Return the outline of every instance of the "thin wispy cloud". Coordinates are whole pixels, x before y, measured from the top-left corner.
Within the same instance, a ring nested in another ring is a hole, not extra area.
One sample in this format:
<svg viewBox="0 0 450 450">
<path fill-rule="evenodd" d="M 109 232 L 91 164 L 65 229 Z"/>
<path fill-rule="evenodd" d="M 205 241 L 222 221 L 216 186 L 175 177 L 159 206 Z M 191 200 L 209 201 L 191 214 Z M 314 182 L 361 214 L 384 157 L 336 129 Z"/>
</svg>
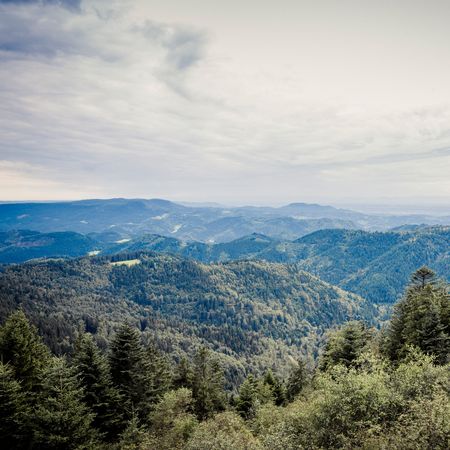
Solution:
<svg viewBox="0 0 450 450">
<path fill-rule="evenodd" d="M 423 2 L 378 3 L 352 2 L 338 10 L 331 1 L 307 2 L 249 2 L 241 7 L 234 1 L 213 10 L 207 1 L 182 2 L 130 1 L 115 2 L 93 1 L 0 1 L 0 190 L 3 199 L 68 198 L 110 196 L 167 197 L 176 200 L 212 200 L 236 203 L 281 203 L 291 201 L 365 201 L 369 202 L 428 201 L 444 202 L 450 193 L 448 177 L 450 138 L 450 64 L 449 31 L 442 18 L 450 11 L 449 3 L 436 1 L 435 8 L 423 9 Z M 418 36 L 403 37 L 416 26 Z"/>
</svg>

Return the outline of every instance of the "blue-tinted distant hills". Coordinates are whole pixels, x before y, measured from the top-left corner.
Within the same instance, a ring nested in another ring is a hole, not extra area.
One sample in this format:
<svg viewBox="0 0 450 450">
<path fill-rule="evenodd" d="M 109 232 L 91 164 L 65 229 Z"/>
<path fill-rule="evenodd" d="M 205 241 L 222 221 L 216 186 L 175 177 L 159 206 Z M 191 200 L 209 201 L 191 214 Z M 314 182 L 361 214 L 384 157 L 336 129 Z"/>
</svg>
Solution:
<svg viewBox="0 0 450 450">
<path fill-rule="evenodd" d="M 450 225 L 450 216 L 402 215 L 375 215 L 321 205 L 301 203 L 293 203 L 279 208 L 250 206 L 229 208 L 220 206 L 207 206 L 183 205 L 160 199 L 123 199 L 119 199 L 42 203 L 12 203 L 0 204 L 0 231 L 27 229 L 46 233 L 58 231 L 73 231 L 84 234 L 113 232 L 120 238 L 131 238 L 150 233 L 174 237 L 187 241 L 214 242 L 228 242 L 253 233 L 259 233 L 279 239 L 293 240 L 318 230 L 331 228 L 346 229 L 360 229 L 368 231 L 384 231 L 394 227 L 423 224 L 428 225 Z"/>
<path fill-rule="evenodd" d="M 4 264 L 19 263 L 34 259 L 54 257 L 67 257 L 72 258 L 86 255 L 90 252 L 95 252 L 102 248 L 101 244 L 88 236 L 83 235 L 79 233 L 69 231 L 63 232 L 43 233 L 27 230 L 18 230 L 16 231 L 0 232 L 0 263 Z"/>
</svg>

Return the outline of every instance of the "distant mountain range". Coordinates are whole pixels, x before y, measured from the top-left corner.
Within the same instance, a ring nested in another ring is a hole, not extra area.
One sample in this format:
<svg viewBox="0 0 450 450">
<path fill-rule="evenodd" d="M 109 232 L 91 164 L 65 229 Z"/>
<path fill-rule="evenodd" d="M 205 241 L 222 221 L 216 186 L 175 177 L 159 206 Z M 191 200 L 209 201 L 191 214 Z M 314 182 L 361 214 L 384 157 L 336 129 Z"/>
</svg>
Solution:
<svg viewBox="0 0 450 450">
<path fill-rule="evenodd" d="M 237 260 L 261 260 L 272 262 L 295 264 L 300 268 L 318 276 L 325 281 L 362 296 L 374 303 L 393 303 L 403 291 L 411 273 L 422 265 L 428 265 L 444 278 L 450 279 L 450 227 L 422 227 L 409 231 L 371 232 L 359 230 L 320 230 L 292 241 L 277 239 L 256 233 L 228 242 L 221 243 L 187 242 L 171 237 L 156 235 L 145 235 L 135 238 L 112 240 L 119 237 L 112 232 L 84 235 L 73 232 L 42 233 L 27 231 L 0 232 L 0 264 L 19 263 L 35 258 L 78 257 L 88 255 L 132 255 L 144 252 L 155 252 L 175 255 L 205 263 L 227 262 Z"/>
<path fill-rule="evenodd" d="M 375 215 L 320 205 L 301 203 L 293 203 L 279 208 L 267 207 L 234 207 L 183 205 L 160 199 L 109 199 L 46 203 L 12 203 L 0 204 L 0 231 L 7 231 L 25 229 L 43 232 L 73 231 L 84 234 L 97 233 L 96 239 L 111 241 L 140 236 L 147 233 L 171 236 L 187 241 L 214 242 L 227 242 L 254 233 L 259 233 L 275 238 L 293 240 L 315 231 L 328 228 L 374 230 L 383 231 L 394 227 L 416 225 L 450 225 L 450 216 L 404 215 Z"/>
</svg>

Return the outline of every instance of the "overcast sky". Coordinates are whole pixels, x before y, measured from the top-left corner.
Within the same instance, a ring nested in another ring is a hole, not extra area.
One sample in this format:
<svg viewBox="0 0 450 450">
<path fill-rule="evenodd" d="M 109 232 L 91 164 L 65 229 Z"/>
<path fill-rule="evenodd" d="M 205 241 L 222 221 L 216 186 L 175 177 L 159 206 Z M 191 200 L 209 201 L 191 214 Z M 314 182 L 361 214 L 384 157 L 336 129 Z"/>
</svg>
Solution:
<svg viewBox="0 0 450 450">
<path fill-rule="evenodd" d="M 334 204 L 450 204 L 450 1 L 446 0 L 163 0 L 72 0 L 22 1 L 0 0 L 0 200 L 137 197 L 192 201 L 213 201 L 237 204 L 277 204 L 300 201 Z"/>
</svg>

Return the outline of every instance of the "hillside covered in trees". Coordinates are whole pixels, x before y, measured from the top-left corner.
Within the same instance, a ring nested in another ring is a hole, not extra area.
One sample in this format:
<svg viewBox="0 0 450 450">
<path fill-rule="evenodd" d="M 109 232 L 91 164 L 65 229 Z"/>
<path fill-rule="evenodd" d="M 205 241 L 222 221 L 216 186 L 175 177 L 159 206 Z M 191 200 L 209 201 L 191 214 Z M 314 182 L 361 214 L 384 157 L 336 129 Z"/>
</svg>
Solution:
<svg viewBox="0 0 450 450">
<path fill-rule="evenodd" d="M 408 281 L 410 273 L 423 264 L 431 267 L 441 276 L 448 279 L 450 272 L 450 229 L 446 227 L 433 227 L 404 232 L 367 232 L 359 230 L 348 230 L 330 229 L 317 231 L 293 241 L 276 240 L 256 233 L 231 242 L 217 244 L 187 243 L 171 238 L 160 236 L 147 236 L 121 243 L 105 250 L 106 253 L 149 250 L 175 254 L 205 262 L 227 261 L 241 259 L 254 259 L 272 262 L 297 263 L 303 269 L 318 276 L 325 281 L 362 296 L 375 303 L 394 303 L 403 291 Z"/>
<path fill-rule="evenodd" d="M 192 343 L 185 358 L 173 359 L 172 350 L 159 350 L 135 324 L 122 322 L 100 347 L 91 331 L 79 327 L 73 347 L 62 355 L 54 356 L 27 317 L 28 312 L 22 307 L 10 314 L 0 328 L 0 443 L 4 449 L 62 449 L 208 450 L 383 449 L 412 450 L 421 449 L 446 450 L 450 442 L 450 299 L 447 285 L 437 279 L 430 269 L 424 267 L 415 272 L 400 302 L 395 305 L 392 319 L 379 333 L 362 321 L 350 321 L 329 333 L 316 361 L 304 356 L 292 362 L 290 373 L 283 377 L 276 366 L 257 373 L 247 368 L 245 381 L 226 389 L 222 360 L 204 346 Z M 101 289 L 105 280 L 96 280 L 96 286 Z M 15 293 L 26 298 L 26 290 Z M 90 275 L 77 273 L 80 280 Z"/>
<path fill-rule="evenodd" d="M 315 355 L 327 329 L 353 319 L 361 319 L 375 325 L 383 317 L 383 309 L 372 305 L 362 298 L 333 286 L 302 270 L 299 266 L 257 261 L 241 261 L 208 265 L 169 255 L 147 253 L 139 255 L 85 258 L 74 260 L 49 260 L 8 267 L 0 275 L 0 316 L 3 320 L 20 306 L 39 329 L 48 345 L 59 355 L 73 349 L 76 332 L 80 327 L 92 333 L 100 346 L 104 346 L 125 319 L 142 330 L 146 342 L 152 342 L 178 359 L 187 354 L 193 346 L 205 345 L 218 355 L 224 364 L 229 384 L 239 381 L 250 368 L 256 372 L 272 366 L 285 373 L 292 359 L 307 354 Z"/>
<path fill-rule="evenodd" d="M 326 229 L 315 232 L 292 241 L 281 240 L 255 233 L 229 242 L 219 243 L 187 242 L 171 237 L 156 235 L 144 235 L 123 240 L 115 231 L 87 235 L 71 232 L 41 233 L 22 230 L 0 233 L 0 263 L 19 263 L 34 258 L 57 257 L 76 257 L 95 254 L 110 255 L 148 251 L 171 254 L 205 263 L 223 262 L 249 259 L 282 263 L 295 263 L 301 268 L 332 284 L 359 295 L 374 303 L 394 303 L 404 290 L 411 272 L 425 263 L 448 281 L 450 264 L 450 229 L 446 227 L 418 227 L 411 230 L 402 230 L 387 232 L 368 232 L 357 230 Z"/>
</svg>

